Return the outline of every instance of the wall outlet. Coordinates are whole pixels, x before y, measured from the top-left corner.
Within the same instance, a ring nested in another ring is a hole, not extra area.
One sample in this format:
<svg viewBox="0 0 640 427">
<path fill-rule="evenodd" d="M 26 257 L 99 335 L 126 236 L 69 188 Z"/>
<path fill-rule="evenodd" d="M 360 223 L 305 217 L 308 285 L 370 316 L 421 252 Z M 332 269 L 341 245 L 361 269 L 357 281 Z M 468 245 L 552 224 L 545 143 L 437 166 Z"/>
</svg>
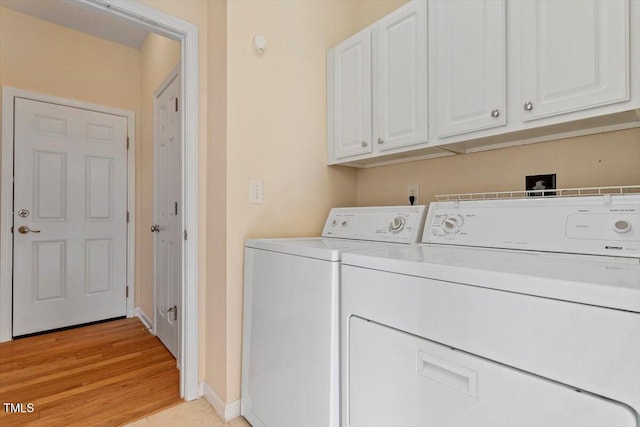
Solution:
<svg viewBox="0 0 640 427">
<path fill-rule="evenodd" d="M 253 204 L 263 204 L 263 193 L 264 195 L 263 180 L 250 180 L 250 189 L 249 202 Z"/>
<path fill-rule="evenodd" d="M 407 203 L 410 204 L 410 197 L 414 197 L 413 205 L 418 205 L 419 203 L 419 185 L 417 184 L 409 184 L 407 187 Z"/>
</svg>

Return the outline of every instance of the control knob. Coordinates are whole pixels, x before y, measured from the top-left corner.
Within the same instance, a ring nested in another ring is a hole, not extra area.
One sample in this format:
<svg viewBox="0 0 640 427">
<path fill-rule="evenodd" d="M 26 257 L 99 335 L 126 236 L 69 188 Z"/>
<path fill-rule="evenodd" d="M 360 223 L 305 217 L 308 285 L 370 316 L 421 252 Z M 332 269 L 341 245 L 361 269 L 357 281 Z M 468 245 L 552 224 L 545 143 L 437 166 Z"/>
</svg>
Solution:
<svg viewBox="0 0 640 427">
<path fill-rule="evenodd" d="M 453 234 L 458 233 L 464 224 L 463 218 L 459 215 L 454 215 L 452 216 L 447 216 L 443 222 L 442 225 L 443 230 L 448 234 Z"/>
<path fill-rule="evenodd" d="M 406 222 L 405 218 L 401 217 L 395 217 L 391 222 L 389 226 L 390 231 L 394 233 L 397 233 L 401 231 L 404 227 Z"/>
</svg>

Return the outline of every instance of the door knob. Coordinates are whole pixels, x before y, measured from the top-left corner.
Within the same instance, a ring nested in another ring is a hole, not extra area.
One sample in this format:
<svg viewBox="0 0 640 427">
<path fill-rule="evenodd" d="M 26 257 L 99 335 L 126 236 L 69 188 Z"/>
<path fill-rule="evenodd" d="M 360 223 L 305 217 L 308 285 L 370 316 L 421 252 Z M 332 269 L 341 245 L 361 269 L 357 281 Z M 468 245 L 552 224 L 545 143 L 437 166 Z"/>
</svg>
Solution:
<svg viewBox="0 0 640 427">
<path fill-rule="evenodd" d="M 159 232 L 160 230 L 159 226 L 158 224 L 154 224 L 153 226 L 152 224 L 150 231 L 153 232 Z"/>
<path fill-rule="evenodd" d="M 34 233 L 38 233 L 42 232 L 40 230 L 36 230 L 30 229 L 30 227 L 23 225 L 18 228 L 18 232 L 22 234 L 26 234 L 30 232 Z"/>
</svg>

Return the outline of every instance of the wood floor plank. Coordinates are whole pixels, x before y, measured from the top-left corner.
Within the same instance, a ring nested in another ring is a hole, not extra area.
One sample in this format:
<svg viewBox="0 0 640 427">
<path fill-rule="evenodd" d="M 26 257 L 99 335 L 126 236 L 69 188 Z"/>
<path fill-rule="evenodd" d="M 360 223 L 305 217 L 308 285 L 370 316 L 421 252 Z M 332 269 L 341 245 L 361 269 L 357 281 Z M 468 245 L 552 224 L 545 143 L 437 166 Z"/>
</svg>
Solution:
<svg viewBox="0 0 640 427">
<path fill-rule="evenodd" d="M 23 414 L 0 407 L 0 425 L 5 426 L 118 426 L 179 403 L 179 375 L 175 360 L 158 339 L 150 334 L 138 319 L 123 319 L 84 327 L 16 340 L 0 344 L 0 403 L 10 403 L 23 405 Z M 26 407 L 27 402 L 34 405 L 34 412 L 28 413 Z"/>
</svg>

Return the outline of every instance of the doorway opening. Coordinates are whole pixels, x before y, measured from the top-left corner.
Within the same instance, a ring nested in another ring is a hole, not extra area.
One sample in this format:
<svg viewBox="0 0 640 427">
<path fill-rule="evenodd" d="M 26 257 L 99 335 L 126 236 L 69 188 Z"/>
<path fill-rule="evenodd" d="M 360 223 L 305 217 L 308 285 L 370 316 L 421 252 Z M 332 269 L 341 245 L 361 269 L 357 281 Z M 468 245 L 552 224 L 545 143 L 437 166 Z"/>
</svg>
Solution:
<svg viewBox="0 0 640 427">
<path fill-rule="evenodd" d="M 180 394 L 186 401 L 199 397 L 198 382 L 198 313 L 197 309 L 198 267 L 197 262 L 198 230 L 198 83 L 197 79 L 198 49 L 198 30 L 196 26 L 135 1 L 97 0 L 73 0 L 68 3 L 114 19 L 127 22 L 180 42 L 180 64 L 182 107 L 180 114 L 182 125 L 180 132 L 182 140 L 180 167 L 182 180 L 180 202 L 183 207 L 180 223 L 185 239 L 181 240 L 180 307 L 177 307 L 181 336 L 179 357 L 180 375 Z M 13 127 L 5 123 L 13 116 L 13 103 L 3 101 L 2 172 L 0 200 L 0 341 L 11 340 L 12 281 L 13 273 L 11 222 L 14 207 L 12 202 L 14 197 L 11 172 L 13 167 Z M 131 315 L 128 307 L 127 314 Z"/>
</svg>

